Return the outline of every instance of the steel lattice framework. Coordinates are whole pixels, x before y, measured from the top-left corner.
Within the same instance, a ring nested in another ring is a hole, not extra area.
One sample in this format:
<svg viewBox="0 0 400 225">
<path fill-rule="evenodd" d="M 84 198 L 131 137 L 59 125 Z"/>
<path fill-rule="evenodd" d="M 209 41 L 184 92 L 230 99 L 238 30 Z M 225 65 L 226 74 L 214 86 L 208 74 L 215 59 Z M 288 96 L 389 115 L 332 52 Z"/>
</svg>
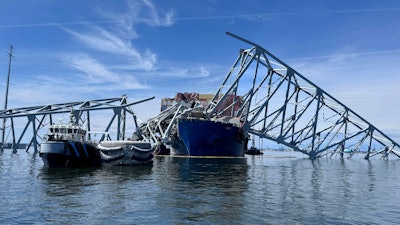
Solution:
<svg viewBox="0 0 400 225">
<path fill-rule="evenodd" d="M 359 115 L 266 50 L 262 47 L 252 42 L 231 33 L 226 33 L 252 46 L 249 50 L 242 50 L 206 110 L 206 114 L 209 118 L 224 114 L 230 110 L 232 116 L 239 116 L 243 122 L 243 128 L 253 135 L 275 141 L 292 149 L 306 154 L 312 159 L 327 155 L 332 157 L 339 155 L 343 157 L 343 152 L 349 152 L 349 158 L 356 153 L 363 153 L 366 160 L 375 155 L 380 155 L 386 160 L 391 152 L 400 158 L 400 147 L 397 143 Z M 227 100 L 231 96 L 240 96 L 228 105 Z M 233 110 L 233 106 L 238 103 L 242 106 L 237 110 Z"/>
<path fill-rule="evenodd" d="M 36 153 L 38 150 L 39 138 L 38 131 L 49 123 L 53 124 L 53 114 L 72 113 L 77 123 L 86 125 L 85 127 L 89 134 L 89 139 L 90 141 L 91 121 L 91 112 L 101 110 L 112 110 L 113 114 L 104 131 L 102 131 L 102 135 L 100 141 L 106 138 L 106 135 L 117 117 L 117 140 L 125 138 L 126 119 L 128 114 L 131 114 L 135 123 L 136 123 L 136 115 L 129 107 L 155 98 L 153 97 L 131 103 L 128 103 L 127 96 L 125 95 L 121 97 L 93 100 L 64 103 L 36 106 L 2 110 L 0 112 L 0 119 L 7 121 L 10 125 L 3 129 L 9 129 L 12 137 L 11 138 L 12 140 L 10 144 L 6 144 L 3 130 L 2 141 L 0 144 L 1 150 L 4 148 L 8 148 L 13 149 L 14 153 L 21 145 L 21 141 L 30 126 L 32 130 L 31 138 L 26 148 L 27 152 L 32 145 Z M 28 119 L 20 134 L 16 133 L 14 120 L 19 117 Z"/>
</svg>

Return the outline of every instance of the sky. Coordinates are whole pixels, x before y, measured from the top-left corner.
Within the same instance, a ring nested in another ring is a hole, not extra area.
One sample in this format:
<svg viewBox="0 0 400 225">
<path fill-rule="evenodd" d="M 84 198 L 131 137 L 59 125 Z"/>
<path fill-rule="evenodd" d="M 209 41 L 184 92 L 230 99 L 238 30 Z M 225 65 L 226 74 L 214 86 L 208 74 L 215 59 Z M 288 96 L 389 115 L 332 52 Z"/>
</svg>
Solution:
<svg viewBox="0 0 400 225">
<path fill-rule="evenodd" d="M 322 1 L 270 0 L 232 1 L 200 0 L 196 1 L 104 0 L 67 1 L 41 0 L 0 1 L 0 107 L 4 106 L 4 99 L 8 67 L 10 44 L 13 48 L 8 108 L 12 108 L 115 97 L 126 94 L 131 102 L 155 96 L 154 100 L 134 106 L 137 116 L 145 120 L 159 114 L 161 97 L 174 97 L 177 92 L 214 93 L 237 57 L 241 48 L 252 47 L 225 34 L 228 31 L 259 44 L 380 129 L 393 131 L 400 130 L 400 33 L 400 1 L 353 0 Z"/>
</svg>

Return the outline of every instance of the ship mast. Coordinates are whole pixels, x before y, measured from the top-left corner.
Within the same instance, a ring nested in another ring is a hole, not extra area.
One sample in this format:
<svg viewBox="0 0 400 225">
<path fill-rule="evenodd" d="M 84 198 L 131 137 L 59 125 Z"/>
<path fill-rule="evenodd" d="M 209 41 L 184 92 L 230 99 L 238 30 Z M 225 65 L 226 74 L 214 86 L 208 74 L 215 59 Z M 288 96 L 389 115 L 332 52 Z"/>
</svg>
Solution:
<svg viewBox="0 0 400 225">
<path fill-rule="evenodd" d="M 12 56 L 13 47 L 14 46 L 10 45 L 9 60 L 8 69 L 8 73 L 6 85 L 5 101 L 4 106 L 4 110 L 6 110 L 8 106 L 8 100 L 9 82 L 10 78 L 11 64 L 12 59 L 13 55 Z M 2 131 L 1 150 L 3 150 L 5 142 L 5 132 L 6 118 L 3 118 Z"/>
</svg>

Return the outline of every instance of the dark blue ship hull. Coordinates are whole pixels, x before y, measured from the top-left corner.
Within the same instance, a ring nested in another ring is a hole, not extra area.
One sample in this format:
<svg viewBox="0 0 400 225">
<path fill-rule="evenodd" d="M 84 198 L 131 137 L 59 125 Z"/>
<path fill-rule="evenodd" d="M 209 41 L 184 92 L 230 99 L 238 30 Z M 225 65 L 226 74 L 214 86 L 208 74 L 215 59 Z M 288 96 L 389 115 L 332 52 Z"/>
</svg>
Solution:
<svg viewBox="0 0 400 225">
<path fill-rule="evenodd" d="M 102 164 L 102 160 L 99 151 L 95 146 L 91 144 L 78 142 L 68 141 L 49 141 L 41 144 L 40 155 L 44 163 L 45 167 L 51 168 L 68 167 L 86 167 L 99 166 Z"/>
<path fill-rule="evenodd" d="M 196 156 L 207 156 L 230 157 L 243 157 L 246 149 L 247 142 L 242 128 L 232 125 L 234 124 L 213 121 L 200 119 L 184 118 L 177 121 L 178 136 L 171 143 L 175 155 Z"/>
</svg>

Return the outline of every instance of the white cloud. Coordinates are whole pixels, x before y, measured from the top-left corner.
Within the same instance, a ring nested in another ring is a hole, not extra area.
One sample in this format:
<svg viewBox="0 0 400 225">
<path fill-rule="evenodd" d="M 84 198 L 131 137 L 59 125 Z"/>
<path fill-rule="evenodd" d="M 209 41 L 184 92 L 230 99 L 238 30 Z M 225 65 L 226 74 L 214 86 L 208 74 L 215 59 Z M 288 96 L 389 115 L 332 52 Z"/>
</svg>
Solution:
<svg viewBox="0 0 400 225">
<path fill-rule="evenodd" d="M 139 81 L 136 77 L 140 77 L 142 81 L 147 79 L 147 72 L 151 71 L 156 72 L 156 64 L 158 60 L 157 54 L 148 48 L 140 49 L 134 45 L 134 40 L 138 38 L 137 25 L 142 24 L 150 26 L 171 26 L 174 22 L 174 14 L 172 10 L 161 14 L 152 2 L 145 0 L 143 1 L 127 1 L 125 11 L 104 11 L 110 9 L 97 10 L 107 23 L 85 23 L 78 27 L 72 27 L 63 26 L 62 28 L 80 43 L 81 46 L 79 52 L 73 51 L 59 54 L 59 58 L 63 62 L 63 66 L 66 66 L 73 70 L 72 74 L 66 75 L 72 79 L 65 78 L 63 88 L 57 89 L 58 84 L 54 83 L 53 88 L 60 90 L 67 86 L 66 91 L 74 90 L 75 93 L 80 93 L 81 96 L 92 96 L 93 93 L 120 92 L 124 90 L 141 89 L 148 89 L 152 87 Z M 184 73 L 193 73 L 197 76 L 206 76 L 210 73 L 204 68 L 200 68 Z M 52 80 L 51 75 L 40 76 L 48 83 Z M 47 95 L 45 90 L 43 94 L 37 93 L 42 96 Z M 71 82 L 76 84 L 72 85 L 64 85 Z"/>
<path fill-rule="evenodd" d="M 125 2 L 127 3 L 127 7 L 125 12 L 117 11 L 112 12 L 108 10 L 98 9 L 100 15 L 108 20 L 116 22 L 113 25 L 115 31 L 125 35 L 129 38 L 135 39 L 139 36 L 136 30 L 136 26 L 139 24 L 145 24 L 149 26 L 156 27 L 161 26 L 168 27 L 173 25 L 175 21 L 174 16 L 175 14 L 173 10 L 166 11 L 165 13 L 160 13 L 160 11 L 151 1 L 145 0 L 132 0 Z"/>
<path fill-rule="evenodd" d="M 129 10 L 124 16 L 124 21 L 132 24 L 137 23 L 145 23 L 151 26 L 171 26 L 174 22 L 174 13 L 171 9 L 165 13 L 164 17 L 160 16 L 159 11 L 152 2 L 147 0 L 141 1 L 128 1 L 128 6 Z"/>
<path fill-rule="evenodd" d="M 208 68 L 204 66 L 195 66 L 191 68 L 170 68 L 168 72 L 163 75 L 171 77 L 192 78 L 205 78 L 210 76 L 210 73 Z"/>
<path fill-rule="evenodd" d="M 84 54 L 80 54 L 73 56 L 64 58 L 68 60 L 66 63 L 69 64 L 74 68 L 86 74 L 88 79 L 87 82 L 97 84 L 103 84 L 107 87 L 101 87 L 104 88 L 107 90 L 124 89 L 145 89 L 149 88 L 149 86 L 142 84 L 136 80 L 136 78 L 132 76 L 126 75 L 108 70 L 105 66 L 101 64 L 93 58 L 90 57 Z"/>
<path fill-rule="evenodd" d="M 136 65 L 136 69 L 151 70 L 154 66 L 157 61 L 157 56 L 148 49 L 142 53 L 134 47 L 129 39 L 124 39 L 124 37 L 120 37 L 109 31 L 103 28 L 96 26 L 92 26 L 89 31 L 75 31 L 65 28 L 66 31 L 73 35 L 76 39 L 80 41 L 88 47 L 94 50 L 108 53 L 123 60 L 128 61 L 134 65 Z M 122 58 L 123 55 L 126 58 Z"/>
<path fill-rule="evenodd" d="M 345 63 L 349 61 L 353 60 L 357 58 L 357 55 L 353 53 L 346 54 L 342 54 L 338 53 L 336 54 L 332 54 L 334 55 L 329 56 L 328 63 L 335 63 L 339 64 L 341 63 Z"/>
<path fill-rule="evenodd" d="M 71 57 L 68 63 L 73 67 L 78 70 L 87 74 L 90 82 L 93 83 L 102 83 L 112 81 L 112 82 L 116 82 L 120 81 L 120 80 L 119 76 L 106 69 L 104 66 L 99 63 L 94 59 L 89 57 L 89 56 L 82 54 L 78 55 L 76 55 Z"/>
<path fill-rule="evenodd" d="M 147 71 L 152 70 L 157 62 L 157 55 L 149 49 L 141 50 L 134 46 L 133 41 L 139 37 L 135 27 L 139 24 L 145 24 L 151 26 L 171 26 L 174 22 L 173 18 L 174 14 L 171 10 L 162 15 L 160 14 L 158 9 L 150 1 L 144 0 L 142 1 L 127 1 L 127 10 L 124 12 L 113 12 L 101 10 L 99 9 L 100 14 L 108 20 L 106 21 L 114 21 L 110 27 L 108 23 L 101 27 L 96 25 L 87 25 L 88 29 L 75 30 L 67 28 L 64 28 L 66 31 L 90 49 L 110 54 L 110 57 L 118 58 L 124 62 L 135 66 L 135 70 L 143 70 Z"/>
</svg>

